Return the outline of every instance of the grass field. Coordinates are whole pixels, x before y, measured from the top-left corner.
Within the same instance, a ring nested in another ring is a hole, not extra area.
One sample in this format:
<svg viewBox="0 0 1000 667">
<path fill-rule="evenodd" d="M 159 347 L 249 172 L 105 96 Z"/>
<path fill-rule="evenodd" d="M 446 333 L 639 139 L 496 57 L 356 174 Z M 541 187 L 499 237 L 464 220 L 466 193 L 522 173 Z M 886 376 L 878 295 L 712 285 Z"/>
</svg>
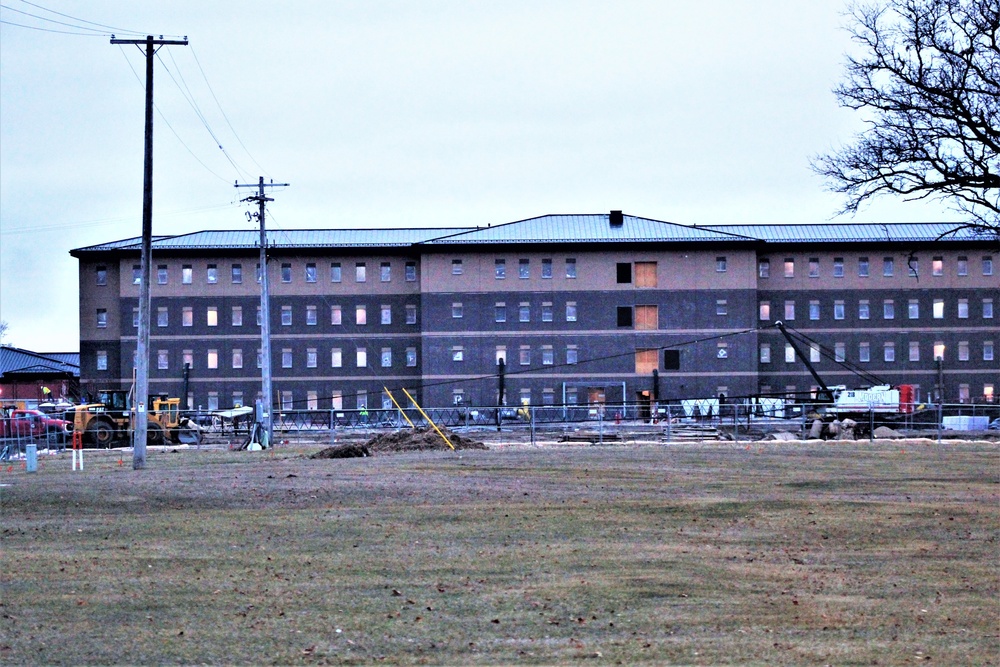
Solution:
<svg viewBox="0 0 1000 667">
<path fill-rule="evenodd" d="M 2 598 L 0 602 L 0 662 L 7 664 L 183 663 L 240 664 L 525 664 L 996 665 L 1000 661 L 1000 448 L 996 443 L 683 444 L 656 446 L 510 448 L 490 451 L 429 452 L 343 460 L 309 460 L 311 449 L 287 447 L 260 453 L 217 451 L 150 452 L 147 469 L 135 472 L 116 452 L 87 452 L 86 471 L 71 473 L 69 455 L 42 457 L 37 474 L 16 467 L 0 471 L 2 524 Z"/>
</svg>

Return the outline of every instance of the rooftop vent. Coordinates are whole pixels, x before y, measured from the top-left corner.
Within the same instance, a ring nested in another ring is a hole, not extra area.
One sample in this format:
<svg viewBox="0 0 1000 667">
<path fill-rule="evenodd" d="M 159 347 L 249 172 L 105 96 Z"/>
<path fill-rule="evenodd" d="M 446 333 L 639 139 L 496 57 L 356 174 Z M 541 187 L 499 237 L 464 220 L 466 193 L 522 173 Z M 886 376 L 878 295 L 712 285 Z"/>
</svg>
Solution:
<svg viewBox="0 0 1000 667">
<path fill-rule="evenodd" d="M 609 222 L 611 227 L 623 227 L 623 212 L 620 210 L 611 210 L 609 217 Z"/>
</svg>

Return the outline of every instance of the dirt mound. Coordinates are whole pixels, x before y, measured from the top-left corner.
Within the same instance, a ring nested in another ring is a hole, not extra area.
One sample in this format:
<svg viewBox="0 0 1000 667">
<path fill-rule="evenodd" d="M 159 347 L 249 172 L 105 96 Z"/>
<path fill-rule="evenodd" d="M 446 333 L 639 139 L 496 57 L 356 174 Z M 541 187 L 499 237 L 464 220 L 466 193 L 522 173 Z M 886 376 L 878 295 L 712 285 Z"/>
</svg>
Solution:
<svg viewBox="0 0 1000 667">
<path fill-rule="evenodd" d="M 380 453 L 431 450 L 448 450 L 449 448 L 433 428 L 406 429 L 377 435 L 366 442 L 364 446 L 374 453 Z M 442 428 L 442 431 L 456 450 L 480 449 L 485 450 L 489 448 L 481 442 L 472 440 Z"/>
<path fill-rule="evenodd" d="M 352 444 L 345 444 L 326 448 L 312 455 L 310 459 L 326 459 L 349 458 L 368 457 L 372 455 L 371 451 L 364 445 Z"/>
</svg>

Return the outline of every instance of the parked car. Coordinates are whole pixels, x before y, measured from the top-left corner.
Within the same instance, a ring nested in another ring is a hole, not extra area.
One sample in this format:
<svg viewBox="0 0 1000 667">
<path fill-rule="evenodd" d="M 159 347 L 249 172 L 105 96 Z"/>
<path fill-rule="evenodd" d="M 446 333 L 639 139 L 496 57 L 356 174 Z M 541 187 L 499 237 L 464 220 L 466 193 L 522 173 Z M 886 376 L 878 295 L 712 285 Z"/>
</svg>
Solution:
<svg viewBox="0 0 1000 667">
<path fill-rule="evenodd" d="M 991 430 L 1000 430 L 1000 418 L 996 418 L 998 419 L 995 419 L 989 424 L 988 429 Z"/>
</svg>

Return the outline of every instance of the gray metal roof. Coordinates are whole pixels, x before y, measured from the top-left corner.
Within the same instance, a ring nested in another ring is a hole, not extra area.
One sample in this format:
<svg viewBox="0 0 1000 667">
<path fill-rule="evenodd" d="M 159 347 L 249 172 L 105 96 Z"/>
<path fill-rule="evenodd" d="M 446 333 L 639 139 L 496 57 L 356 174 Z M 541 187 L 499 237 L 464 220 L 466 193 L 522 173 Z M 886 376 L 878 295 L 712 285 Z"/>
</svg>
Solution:
<svg viewBox="0 0 1000 667">
<path fill-rule="evenodd" d="M 585 214 L 581 215 L 547 215 L 493 226 L 481 227 L 425 241 L 422 245 L 466 244 L 554 243 L 607 242 L 706 241 L 748 241 L 736 233 L 700 228 L 628 215 L 623 215 L 623 224 L 618 227 L 610 226 L 608 214 Z"/>
<path fill-rule="evenodd" d="M 700 228 L 734 233 L 768 242 L 852 242 L 856 241 L 873 242 L 908 242 L 950 240 L 968 241 L 982 239 L 971 230 L 962 228 L 954 232 L 959 225 L 955 223 L 826 223 L 822 224 L 793 224 L 713 225 Z"/>
<path fill-rule="evenodd" d="M 33 375 L 42 375 L 65 374 L 79 378 L 79 353 L 62 353 L 52 356 L 46 355 L 8 346 L 0 346 L 0 376 L 4 376 L 24 374 Z M 75 358 L 76 363 L 67 363 Z"/>
</svg>

